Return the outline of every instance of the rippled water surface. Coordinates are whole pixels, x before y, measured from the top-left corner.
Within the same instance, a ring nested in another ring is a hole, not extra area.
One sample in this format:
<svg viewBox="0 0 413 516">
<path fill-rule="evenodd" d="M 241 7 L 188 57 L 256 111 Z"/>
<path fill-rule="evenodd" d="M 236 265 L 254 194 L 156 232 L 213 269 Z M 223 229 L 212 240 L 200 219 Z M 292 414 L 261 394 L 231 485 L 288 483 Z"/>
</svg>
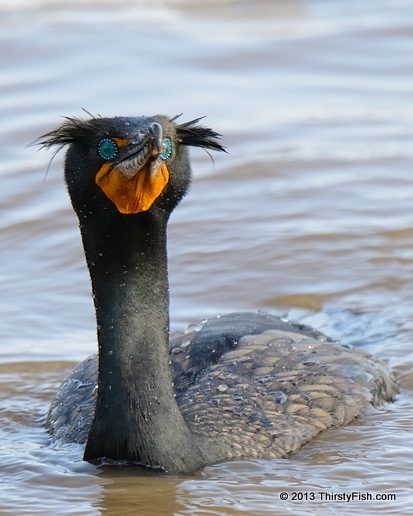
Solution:
<svg viewBox="0 0 413 516">
<path fill-rule="evenodd" d="M 409 0 L 309 1 L 220 1 L 1 1 L 0 6 L 1 265 L 0 281 L 0 514 L 114 514 L 187 515 L 372 513 L 401 514 L 412 509 L 413 278 L 413 5 Z M 398 375 L 402 389 L 396 403 L 373 411 L 344 429 L 330 431 L 286 460 L 229 462 L 208 467 L 194 475 L 183 478 L 138 475 L 134 469 L 99 467 L 81 461 L 82 449 L 76 445 L 51 444 L 42 423 L 55 390 L 71 366 L 96 350 L 93 308 L 79 234 L 62 179 L 62 154 L 47 168 L 52 153 L 40 152 L 27 144 L 60 123 L 62 114 L 82 116 L 82 108 L 99 115 L 183 114 L 183 120 L 207 114 L 207 123 L 222 134 L 229 154 L 210 157 L 201 151 L 193 151 L 194 179 L 191 192 L 171 219 L 169 237 L 172 327 L 177 328 L 216 313 L 238 310 L 262 309 L 300 319 L 345 342 L 353 342 L 386 359 Z M 319 493 L 356 493 L 351 502 L 325 501 Z M 396 495 L 396 500 L 376 500 L 376 495 Z M 360 502 L 358 493 L 371 495 L 374 499 Z M 289 500 L 281 501 L 281 493 L 288 492 Z M 297 491 L 302 500 L 291 499 Z"/>
</svg>

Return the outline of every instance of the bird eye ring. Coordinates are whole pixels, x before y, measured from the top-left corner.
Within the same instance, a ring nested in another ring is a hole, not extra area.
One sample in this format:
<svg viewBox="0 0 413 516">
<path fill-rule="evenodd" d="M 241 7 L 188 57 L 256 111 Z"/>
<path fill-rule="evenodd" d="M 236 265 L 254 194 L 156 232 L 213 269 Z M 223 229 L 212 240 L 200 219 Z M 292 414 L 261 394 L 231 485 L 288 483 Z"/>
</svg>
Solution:
<svg viewBox="0 0 413 516">
<path fill-rule="evenodd" d="M 160 154 L 160 158 L 165 161 L 166 160 L 172 155 L 172 143 L 170 139 L 168 138 L 164 138 L 162 142 L 162 153 Z"/>
<path fill-rule="evenodd" d="M 97 148 L 97 150 L 100 156 L 106 161 L 111 160 L 116 157 L 116 156 L 118 152 L 118 147 L 114 140 L 110 138 L 104 138 L 99 141 Z"/>
</svg>

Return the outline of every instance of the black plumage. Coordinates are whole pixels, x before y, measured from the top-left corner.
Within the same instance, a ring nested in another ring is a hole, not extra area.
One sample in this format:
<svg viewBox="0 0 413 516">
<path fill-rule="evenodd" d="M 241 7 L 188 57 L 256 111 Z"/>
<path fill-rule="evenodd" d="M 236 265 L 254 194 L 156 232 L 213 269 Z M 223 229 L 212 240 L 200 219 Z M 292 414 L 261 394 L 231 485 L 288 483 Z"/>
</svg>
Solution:
<svg viewBox="0 0 413 516">
<path fill-rule="evenodd" d="M 86 444 L 85 459 L 92 460 L 101 457 L 134 461 L 142 465 L 175 473 L 184 473 L 223 459 L 255 457 L 281 457 L 295 450 L 327 428 L 348 423 L 370 406 L 393 400 L 397 391 L 397 383 L 385 364 L 358 349 L 335 343 L 311 328 L 263 313 L 230 314 L 205 321 L 197 331 L 169 335 L 169 326 L 166 233 L 168 217 L 187 191 L 191 178 L 188 145 L 221 151 L 220 134 L 200 124 L 198 119 L 180 125 L 165 116 L 131 118 L 126 117 L 81 119 L 67 118 L 61 127 L 40 138 L 39 143 L 45 147 L 69 145 L 65 165 L 65 177 L 74 210 L 78 215 L 85 253 L 91 277 L 98 329 L 99 357 L 91 357 L 77 367 L 60 388 L 47 417 L 47 425 L 52 437 Z"/>
</svg>

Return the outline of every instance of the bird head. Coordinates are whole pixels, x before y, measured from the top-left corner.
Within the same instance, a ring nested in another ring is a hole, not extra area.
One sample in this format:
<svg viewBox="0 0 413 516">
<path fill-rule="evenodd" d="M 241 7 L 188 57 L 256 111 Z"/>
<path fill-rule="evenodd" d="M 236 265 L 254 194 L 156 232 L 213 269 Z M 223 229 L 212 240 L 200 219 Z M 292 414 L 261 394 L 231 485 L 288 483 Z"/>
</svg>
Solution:
<svg viewBox="0 0 413 516">
<path fill-rule="evenodd" d="M 69 145 L 65 165 L 65 177 L 72 203 L 77 212 L 94 208 L 100 199 L 102 208 L 107 209 L 107 203 L 123 215 L 131 215 L 147 211 L 154 207 L 171 211 L 184 195 L 190 182 L 191 172 L 187 147 L 192 146 L 221 151 L 225 150 L 219 142 L 220 135 L 211 129 L 200 125 L 200 118 L 181 124 L 176 123 L 176 117 L 171 119 L 161 115 L 151 117 L 120 117 L 108 118 L 98 117 L 85 120 L 77 118 L 67 118 L 61 126 L 39 138 L 38 143 L 44 147 Z"/>
</svg>

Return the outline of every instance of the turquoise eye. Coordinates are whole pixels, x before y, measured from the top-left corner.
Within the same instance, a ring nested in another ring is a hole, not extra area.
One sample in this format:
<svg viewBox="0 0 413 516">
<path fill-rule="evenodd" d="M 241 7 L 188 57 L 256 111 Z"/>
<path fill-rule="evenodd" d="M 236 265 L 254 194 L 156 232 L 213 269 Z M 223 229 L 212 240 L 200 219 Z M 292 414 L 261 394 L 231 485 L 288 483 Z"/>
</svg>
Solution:
<svg viewBox="0 0 413 516">
<path fill-rule="evenodd" d="M 98 142 L 97 150 L 100 156 L 105 160 L 111 160 L 116 157 L 116 156 L 118 152 L 118 147 L 114 140 L 109 138 L 104 138 Z"/>
<path fill-rule="evenodd" d="M 172 143 L 170 139 L 168 138 L 164 138 L 162 142 L 162 153 L 160 154 L 160 158 L 163 160 L 167 160 L 172 154 Z"/>
</svg>

